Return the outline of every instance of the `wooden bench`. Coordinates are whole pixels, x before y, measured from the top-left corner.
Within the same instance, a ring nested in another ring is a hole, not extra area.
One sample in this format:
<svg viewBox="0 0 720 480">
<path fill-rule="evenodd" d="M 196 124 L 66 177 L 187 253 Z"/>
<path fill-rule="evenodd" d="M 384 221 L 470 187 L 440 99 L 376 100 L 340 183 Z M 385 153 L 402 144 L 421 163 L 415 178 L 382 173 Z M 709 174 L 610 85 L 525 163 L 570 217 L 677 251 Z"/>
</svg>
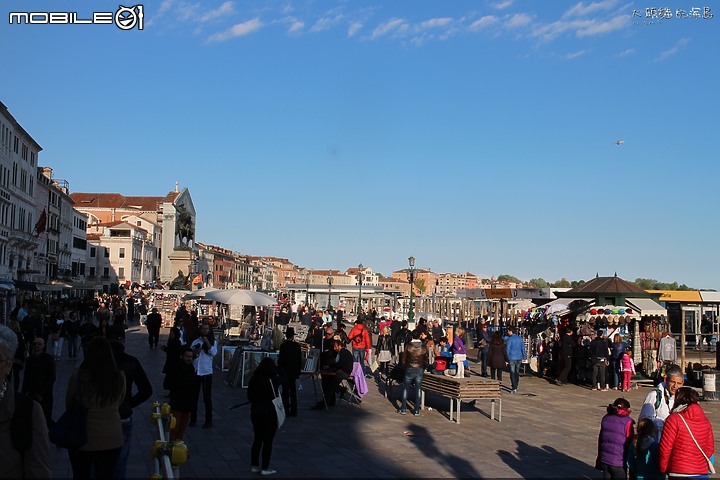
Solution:
<svg viewBox="0 0 720 480">
<path fill-rule="evenodd" d="M 384 396 L 390 398 L 392 401 L 391 389 L 393 381 L 394 382 L 399 385 L 403 385 L 404 381 L 405 369 L 403 365 L 399 364 L 391 365 L 387 375 L 385 379 L 385 385 Z"/>
<path fill-rule="evenodd" d="M 496 380 L 490 380 L 480 377 L 473 377 L 457 378 L 449 376 L 434 374 L 426 372 L 423 377 L 421 407 L 424 408 L 426 391 L 450 398 L 450 405 L 449 420 L 453 422 L 453 416 L 458 424 L 460 423 L 460 412 L 463 401 L 469 401 L 487 399 L 491 400 L 491 411 L 490 418 L 495 420 L 495 403 L 498 402 L 498 413 L 497 420 L 501 423 L 502 411 L 502 400 L 500 382 Z"/>
</svg>

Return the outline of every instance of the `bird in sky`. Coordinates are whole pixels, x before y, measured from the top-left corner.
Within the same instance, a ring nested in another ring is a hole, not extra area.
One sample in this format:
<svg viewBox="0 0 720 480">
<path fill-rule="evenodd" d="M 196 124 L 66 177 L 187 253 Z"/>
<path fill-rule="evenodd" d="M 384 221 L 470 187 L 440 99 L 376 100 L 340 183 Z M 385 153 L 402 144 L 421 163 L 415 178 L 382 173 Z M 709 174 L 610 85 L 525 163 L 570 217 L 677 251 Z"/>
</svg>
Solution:
<svg viewBox="0 0 720 480">
<path fill-rule="evenodd" d="M 619 146 L 625 143 L 624 140 L 616 140 L 615 144 L 618 146 Z"/>
</svg>

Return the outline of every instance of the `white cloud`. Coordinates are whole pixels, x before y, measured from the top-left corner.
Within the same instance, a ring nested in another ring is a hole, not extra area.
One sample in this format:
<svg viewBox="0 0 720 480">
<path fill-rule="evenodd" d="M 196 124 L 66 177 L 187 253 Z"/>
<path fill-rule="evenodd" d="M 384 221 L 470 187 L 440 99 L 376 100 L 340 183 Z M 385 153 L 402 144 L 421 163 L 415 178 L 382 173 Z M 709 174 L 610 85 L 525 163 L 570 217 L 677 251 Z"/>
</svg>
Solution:
<svg viewBox="0 0 720 480">
<path fill-rule="evenodd" d="M 508 8 L 513 5 L 513 0 L 504 0 L 491 5 L 493 9 L 502 10 Z"/>
<path fill-rule="evenodd" d="M 221 17 L 230 15 L 235 13 L 233 2 L 229 1 L 226 1 L 219 7 L 206 13 L 199 18 L 200 22 L 205 22 Z"/>
<path fill-rule="evenodd" d="M 174 0 L 163 0 L 158 10 L 158 15 L 161 15 L 169 11 L 172 6 L 174 2 Z"/>
<path fill-rule="evenodd" d="M 580 57 L 584 55 L 589 51 L 586 50 L 583 50 L 579 51 L 567 54 L 562 57 L 563 60 L 571 60 Z"/>
<path fill-rule="evenodd" d="M 635 51 L 635 49 L 628 49 L 624 51 L 617 54 L 616 56 L 620 58 L 628 57 L 629 56 L 634 55 Z"/>
<path fill-rule="evenodd" d="M 595 21 L 583 28 L 578 29 L 576 33 L 578 37 L 593 36 L 607 33 L 612 31 L 617 30 L 629 25 L 631 18 L 627 15 L 619 15 L 611 19 L 603 22 L 595 22 Z"/>
<path fill-rule="evenodd" d="M 226 31 L 214 34 L 207 39 L 207 43 L 222 42 L 235 38 L 248 35 L 260 29 L 263 25 L 261 21 L 257 18 L 241 23 L 240 23 L 233 26 Z"/>
<path fill-rule="evenodd" d="M 318 32 L 330 29 L 332 27 L 340 21 L 341 21 L 343 17 L 342 15 L 338 15 L 334 17 L 324 17 L 319 19 L 313 26 L 310 30 L 312 32 Z"/>
<path fill-rule="evenodd" d="M 348 37 L 353 37 L 363 26 L 364 25 L 360 22 L 354 22 L 349 26 L 347 34 Z"/>
<path fill-rule="evenodd" d="M 298 20 L 294 20 L 288 30 L 289 35 L 290 34 L 299 34 L 305 26 L 304 22 Z"/>
<path fill-rule="evenodd" d="M 403 19 L 392 19 L 377 26 L 373 31 L 371 35 L 372 40 L 391 33 L 400 34 L 404 33 L 408 30 L 408 26 Z"/>
<path fill-rule="evenodd" d="M 490 16 L 485 16 L 473 22 L 468 28 L 469 30 L 476 31 L 483 29 L 497 22 L 498 18 L 496 16 L 488 15 Z"/>
<path fill-rule="evenodd" d="M 417 27 L 422 30 L 432 28 L 440 28 L 446 26 L 452 22 L 452 18 L 435 18 L 423 22 Z"/>
<path fill-rule="evenodd" d="M 593 2 L 586 6 L 586 5 L 580 2 L 566 11 L 563 15 L 563 18 L 582 16 L 585 16 L 599 11 L 611 9 L 618 3 L 617 0 L 605 0 L 597 2 Z"/>
<path fill-rule="evenodd" d="M 532 22 L 532 18 L 529 14 L 521 13 L 512 15 L 506 23 L 506 27 L 511 28 L 520 28 L 528 25 Z"/>
<path fill-rule="evenodd" d="M 675 55 L 681 51 L 685 49 L 685 47 L 689 44 L 690 40 L 689 38 L 681 38 L 676 44 L 673 48 L 663 51 L 658 58 L 655 59 L 656 62 L 662 61 L 666 59 Z"/>
</svg>

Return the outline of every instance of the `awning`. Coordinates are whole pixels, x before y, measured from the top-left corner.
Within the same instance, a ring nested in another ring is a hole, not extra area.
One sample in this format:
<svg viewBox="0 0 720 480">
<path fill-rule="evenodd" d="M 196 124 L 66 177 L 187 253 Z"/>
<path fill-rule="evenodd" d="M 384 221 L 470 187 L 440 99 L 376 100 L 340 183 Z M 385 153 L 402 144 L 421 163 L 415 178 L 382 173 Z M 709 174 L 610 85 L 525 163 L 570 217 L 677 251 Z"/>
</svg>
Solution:
<svg viewBox="0 0 720 480">
<path fill-rule="evenodd" d="M 61 291 L 65 288 L 61 285 L 57 284 L 36 284 L 36 287 L 37 291 L 44 292 L 48 292 Z"/>
<path fill-rule="evenodd" d="M 667 310 L 653 300 L 644 298 L 627 298 L 626 303 L 630 306 L 638 310 L 642 316 L 651 315 L 656 315 L 663 316 L 667 315 Z"/>
<path fill-rule="evenodd" d="M 700 291 L 700 295 L 703 302 L 710 303 L 720 303 L 720 292 Z"/>
<path fill-rule="evenodd" d="M 660 294 L 660 301 L 665 302 L 676 302 L 699 303 L 702 301 L 700 294 L 700 292 L 692 290 L 693 291 L 667 290 L 648 290 L 646 291 L 652 294 Z"/>
</svg>

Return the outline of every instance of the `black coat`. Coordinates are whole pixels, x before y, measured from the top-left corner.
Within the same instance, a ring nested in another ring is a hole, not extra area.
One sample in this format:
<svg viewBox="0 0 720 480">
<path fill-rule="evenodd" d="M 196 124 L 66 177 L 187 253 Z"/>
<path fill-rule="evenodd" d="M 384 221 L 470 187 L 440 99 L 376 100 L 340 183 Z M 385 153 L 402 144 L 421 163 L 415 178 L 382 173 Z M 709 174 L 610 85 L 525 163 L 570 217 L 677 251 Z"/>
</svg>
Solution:
<svg viewBox="0 0 720 480">
<path fill-rule="evenodd" d="M 169 367 L 167 385 L 170 391 L 170 405 L 173 410 L 177 410 L 183 412 L 188 412 L 192 411 L 196 397 L 199 378 L 195 373 L 195 369 L 193 364 L 188 365 L 178 358 L 175 364 Z"/>
<path fill-rule="evenodd" d="M 504 368 L 507 362 L 509 362 L 505 346 L 505 344 L 501 338 L 494 338 L 490 343 L 490 347 L 488 353 L 488 361 L 490 368 L 500 369 Z"/>
<path fill-rule="evenodd" d="M 394 343 L 392 337 L 389 335 L 380 335 L 377 341 L 375 351 L 376 356 L 382 350 L 387 350 L 394 354 Z"/>
<path fill-rule="evenodd" d="M 280 345 L 278 360 L 278 368 L 289 378 L 299 378 L 302 368 L 302 354 L 300 345 L 296 342 L 291 340 L 287 340 Z"/>
<path fill-rule="evenodd" d="M 27 358 L 24 371 L 24 377 L 22 389 L 22 393 L 26 394 L 34 398 L 35 395 L 46 397 L 52 397 L 53 391 L 53 386 L 56 379 L 56 365 L 53 356 L 45 352 L 38 355 L 31 355 Z"/>
<path fill-rule="evenodd" d="M 251 415 L 271 415 L 275 416 L 275 408 L 272 402 L 276 398 L 277 388 L 277 379 L 258 374 L 253 374 L 250 380 L 247 393 L 251 406 Z"/>
</svg>

